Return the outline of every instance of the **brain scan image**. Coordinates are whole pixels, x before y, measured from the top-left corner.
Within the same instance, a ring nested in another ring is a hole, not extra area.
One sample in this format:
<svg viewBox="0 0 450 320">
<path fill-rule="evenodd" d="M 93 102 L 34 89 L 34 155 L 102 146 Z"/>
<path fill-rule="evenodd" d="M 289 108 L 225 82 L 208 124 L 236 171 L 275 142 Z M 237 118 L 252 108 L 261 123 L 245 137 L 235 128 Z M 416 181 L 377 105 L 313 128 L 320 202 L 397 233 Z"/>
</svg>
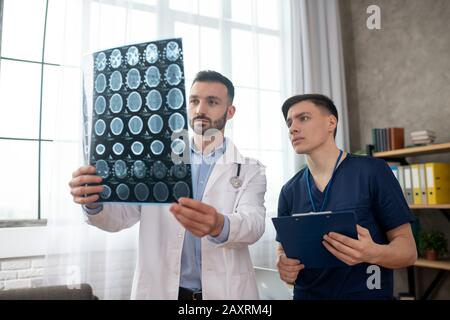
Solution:
<svg viewBox="0 0 450 320">
<path fill-rule="evenodd" d="M 124 147 L 122 143 L 121 143 L 118 142 L 113 145 L 112 149 L 115 155 L 122 155 L 122 154 L 124 151 Z"/>
<path fill-rule="evenodd" d="M 166 184 L 162 182 L 158 182 L 154 185 L 153 190 L 153 195 L 155 199 L 159 202 L 164 202 L 168 199 L 169 195 L 169 190 Z"/>
<path fill-rule="evenodd" d="M 103 178 L 107 178 L 109 175 L 110 170 L 108 164 L 105 160 L 98 160 L 95 165 L 96 167 L 96 174 Z"/>
<path fill-rule="evenodd" d="M 149 189 L 143 182 L 139 183 L 135 186 L 134 191 L 136 197 L 138 201 L 144 201 L 148 198 L 150 191 L 149 193 Z"/>
<path fill-rule="evenodd" d="M 101 115 L 105 112 L 106 108 L 106 101 L 104 97 L 102 96 L 98 96 L 96 100 L 95 99 L 95 104 L 94 108 L 97 115 Z"/>
<path fill-rule="evenodd" d="M 164 150 L 164 145 L 161 141 L 157 140 L 156 140 L 152 142 L 150 146 L 151 152 L 155 155 L 161 155 Z"/>
<path fill-rule="evenodd" d="M 101 136 L 105 133 L 106 127 L 106 123 L 101 119 L 100 119 L 96 121 L 95 126 L 95 131 L 96 135 Z"/>
<path fill-rule="evenodd" d="M 166 56 L 168 60 L 173 62 L 177 60 L 180 57 L 181 51 L 179 46 L 177 42 L 172 41 L 168 43 L 166 47 Z"/>
<path fill-rule="evenodd" d="M 123 102 L 122 97 L 118 94 L 113 94 L 111 98 L 110 99 L 110 109 L 112 113 L 117 113 L 121 112 L 123 106 Z"/>
<path fill-rule="evenodd" d="M 151 133 L 156 134 L 160 133 L 163 127 L 164 123 L 162 117 L 156 114 L 155 114 L 151 116 L 148 121 L 148 126 Z"/>
<path fill-rule="evenodd" d="M 158 60 L 159 56 L 158 47 L 154 44 L 150 44 L 146 47 L 145 52 L 145 56 L 146 60 L 149 64 L 153 64 Z"/>
<path fill-rule="evenodd" d="M 184 117 L 179 113 L 173 113 L 169 118 L 168 122 L 169 126 L 170 129 L 174 132 L 179 132 L 184 129 L 185 123 Z"/>
<path fill-rule="evenodd" d="M 96 77 L 95 84 L 95 88 L 96 92 L 100 94 L 103 93 L 106 88 L 106 78 L 104 74 L 100 74 Z"/>
<path fill-rule="evenodd" d="M 171 149 L 173 153 L 177 155 L 181 155 L 184 152 L 186 145 L 184 141 L 180 139 L 175 139 L 171 144 Z"/>
<path fill-rule="evenodd" d="M 86 75 L 89 82 L 87 86 L 83 86 L 84 96 L 88 98 L 83 110 L 84 120 L 83 133 L 89 144 L 89 163 L 95 167 L 97 174 L 103 177 L 102 183 L 104 189 L 96 203 L 133 203 L 141 205 L 171 203 L 180 197 L 192 196 L 192 180 L 188 139 L 183 135 L 188 123 L 185 90 L 185 80 L 182 39 L 178 38 L 161 40 L 127 45 L 106 49 L 93 53 Z M 84 110 L 86 105 L 93 110 Z"/>
<path fill-rule="evenodd" d="M 170 64 L 165 73 L 165 79 L 169 85 L 174 86 L 178 85 L 181 81 L 182 79 L 182 75 L 181 68 L 176 64 Z"/>
<path fill-rule="evenodd" d="M 140 160 L 138 160 L 134 162 L 133 167 L 133 174 L 136 178 L 141 179 L 145 178 L 147 172 L 147 168 L 144 162 Z"/>
<path fill-rule="evenodd" d="M 96 147 L 96 153 L 99 155 L 103 155 L 106 149 L 104 145 L 102 144 L 98 144 Z"/>
<path fill-rule="evenodd" d="M 160 180 L 167 176 L 167 168 L 164 164 L 164 163 L 160 161 L 156 161 L 153 166 L 152 171 L 153 169 L 153 176 L 158 179 Z"/>
<path fill-rule="evenodd" d="M 112 68 L 117 68 L 121 65 L 122 61 L 122 55 L 119 49 L 114 49 L 111 54 L 110 59 L 110 64 Z"/>
<path fill-rule="evenodd" d="M 123 124 L 123 120 L 122 122 L 121 118 L 115 118 L 111 121 L 110 128 L 112 133 L 117 136 L 118 135 L 119 135 L 122 133 L 124 125 Z"/>
<path fill-rule="evenodd" d="M 143 127 L 143 122 L 141 118 L 137 116 L 134 116 L 129 120 L 128 125 L 129 129 L 132 134 L 136 135 L 140 133 L 142 131 Z"/>
<path fill-rule="evenodd" d="M 145 74 L 145 81 L 147 85 L 151 88 L 157 87 L 159 85 L 161 77 L 158 67 L 152 66 L 148 68 Z"/>
<path fill-rule="evenodd" d="M 119 91 L 122 86 L 123 82 L 121 73 L 119 71 L 115 71 L 111 74 L 110 81 L 110 87 L 112 91 Z"/>
<path fill-rule="evenodd" d="M 129 110 L 133 112 L 137 112 L 141 109 L 142 103 L 142 99 L 139 93 L 137 92 L 132 92 L 127 98 L 127 106 Z"/>
<path fill-rule="evenodd" d="M 130 66 L 135 66 L 139 61 L 139 51 L 137 47 L 133 46 L 127 50 L 126 56 L 127 62 Z"/>
<path fill-rule="evenodd" d="M 167 103 L 169 107 L 170 108 L 176 110 L 180 108 L 183 104 L 184 101 L 183 94 L 180 89 L 176 88 L 173 88 L 168 92 L 167 97 Z"/>
<path fill-rule="evenodd" d="M 147 94 L 146 99 L 146 104 L 149 108 L 151 111 L 155 111 L 159 110 L 162 104 L 162 98 L 160 93 L 156 90 L 152 90 Z"/>
<path fill-rule="evenodd" d="M 126 177 L 127 175 L 127 166 L 124 160 L 117 160 L 114 164 L 114 169 L 115 175 L 117 178 L 122 179 Z"/>
<path fill-rule="evenodd" d="M 141 82 L 141 78 L 138 69 L 132 69 L 128 71 L 126 81 L 128 87 L 133 90 L 138 88 Z"/>
<path fill-rule="evenodd" d="M 190 193 L 190 189 L 188 184 L 187 183 L 183 181 L 178 181 L 173 188 L 173 194 L 176 199 L 180 198 L 181 197 L 189 197 Z"/>
<path fill-rule="evenodd" d="M 183 179 L 187 176 L 188 172 L 187 166 L 183 163 L 179 163 L 181 164 L 175 164 L 171 169 L 171 174 L 175 176 L 178 179 Z"/>
<path fill-rule="evenodd" d="M 97 71 L 103 71 L 105 69 L 106 65 L 106 57 L 105 53 L 101 52 L 97 57 L 95 61 L 95 64 Z"/>
<path fill-rule="evenodd" d="M 116 189 L 116 193 L 120 200 L 127 200 L 130 194 L 130 190 L 128 186 L 126 184 L 122 183 L 118 185 Z"/>
<path fill-rule="evenodd" d="M 132 143 L 131 148 L 133 154 L 137 156 L 142 154 L 144 150 L 144 146 L 141 142 L 137 141 L 136 141 Z"/>
<path fill-rule="evenodd" d="M 104 189 L 100 194 L 100 197 L 103 199 L 108 199 L 111 195 L 111 188 L 107 185 L 103 185 Z"/>
</svg>

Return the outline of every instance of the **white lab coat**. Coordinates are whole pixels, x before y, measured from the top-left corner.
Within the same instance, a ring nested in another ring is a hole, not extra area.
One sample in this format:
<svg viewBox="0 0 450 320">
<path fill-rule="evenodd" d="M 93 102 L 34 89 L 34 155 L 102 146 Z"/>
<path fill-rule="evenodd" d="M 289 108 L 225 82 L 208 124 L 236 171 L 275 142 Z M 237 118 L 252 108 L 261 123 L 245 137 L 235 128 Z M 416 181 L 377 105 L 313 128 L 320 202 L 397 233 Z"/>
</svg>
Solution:
<svg viewBox="0 0 450 320">
<path fill-rule="evenodd" d="M 264 197 L 266 189 L 266 180 L 264 166 L 255 160 L 243 157 L 232 142 L 228 138 L 226 152 L 217 161 L 206 185 L 202 201 L 216 208 L 217 211 L 227 216 L 230 221 L 230 231 L 228 239 L 225 243 L 217 245 L 204 236 L 201 240 L 202 272 L 202 283 L 203 299 L 258 299 L 258 294 L 254 270 L 251 260 L 248 246 L 260 239 L 265 229 L 265 216 Z M 132 287 L 131 299 L 177 299 L 180 277 L 181 254 L 183 245 L 185 230 L 169 210 L 169 205 L 146 206 L 132 205 L 104 204 L 104 210 L 95 215 L 86 215 L 87 223 L 110 232 L 116 232 L 129 227 L 140 221 L 139 240 L 139 254 Z M 243 181 L 242 186 L 236 189 L 230 183 L 229 179 L 237 174 L 237 163 L 241 163 L 240 179 Z"/>
</svg>

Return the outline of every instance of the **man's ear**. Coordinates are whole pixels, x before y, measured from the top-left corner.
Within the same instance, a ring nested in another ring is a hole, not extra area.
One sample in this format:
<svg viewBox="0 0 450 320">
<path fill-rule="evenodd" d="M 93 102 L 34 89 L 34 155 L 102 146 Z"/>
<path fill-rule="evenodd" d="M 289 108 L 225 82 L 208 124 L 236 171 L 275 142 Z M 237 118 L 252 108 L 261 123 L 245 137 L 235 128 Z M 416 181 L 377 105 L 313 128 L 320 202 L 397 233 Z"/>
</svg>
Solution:
<svg viewBox="0 0 450 320">
<path fill-rule="evenodd" d="M 334 115 L 330 115 L 328 118 L 329 118 L 329 131 L 334 133 L 335 129 L 337 128 L 337 120 L 335 116 Z"/>
<path fill-rule="evenodd" d="M 232 105 L 228 107 L 227 112 L 227 120 L 229 120 L 233 118 L 236 111 L 236 109 L 234 105 Z"/>
</svg>

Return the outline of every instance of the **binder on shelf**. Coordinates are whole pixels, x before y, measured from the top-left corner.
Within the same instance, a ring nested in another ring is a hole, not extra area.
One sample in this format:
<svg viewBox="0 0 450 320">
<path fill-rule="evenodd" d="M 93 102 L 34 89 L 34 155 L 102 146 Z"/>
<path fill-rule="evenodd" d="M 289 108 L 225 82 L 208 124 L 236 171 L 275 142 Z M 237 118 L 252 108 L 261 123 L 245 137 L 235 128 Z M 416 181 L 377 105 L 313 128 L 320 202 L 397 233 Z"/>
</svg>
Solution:
<svg viewBox="0 0 450 320">
<path fill-rule="evenodd" d="M 418 204 L 422 204 L 422 198 L 420 186 L 420 181 L 419 166 L 418 164 L 414 164 L 412 165 L 411 166 L 412 186 L 413 192 L 413 203 L 417 205 Z"/>
<path fill-rule="evenodd" d="M 428 204 L 427 197 L 426 172 L 425 168 L 425 164 L 419 164 L 419 170 L 420 186 L 421 200 L 421 204 Z"/>
<path fill-rule="evenodd" d="M 428 204 L 450 204 L 450 163 L 426 163 L 425 165 L 427 181 L 427 196 Z"/>
<path fill-rule="evenodd" d="M 397 180 L 399 179 L 398 174 L 398 166 L 395 165 L 391 165 L 390 167 L 394 175 Z"/>
<path fill-rule="evenodd" d="M 403 166 L 399 166 L 398 169 L 398 178 L 399 184 L 406 199 L 405 189 L 404 176 L 404 171 L 405 167 Z"/>
<path fill-rule="evenodd" d="M 409 166 L 405 166 L 404 169 L 404 177 L 405 197 L 408 204 L 414 204 L 413 199 L 412 177 L 411 172 L 411 167 Z"/>
</svg>

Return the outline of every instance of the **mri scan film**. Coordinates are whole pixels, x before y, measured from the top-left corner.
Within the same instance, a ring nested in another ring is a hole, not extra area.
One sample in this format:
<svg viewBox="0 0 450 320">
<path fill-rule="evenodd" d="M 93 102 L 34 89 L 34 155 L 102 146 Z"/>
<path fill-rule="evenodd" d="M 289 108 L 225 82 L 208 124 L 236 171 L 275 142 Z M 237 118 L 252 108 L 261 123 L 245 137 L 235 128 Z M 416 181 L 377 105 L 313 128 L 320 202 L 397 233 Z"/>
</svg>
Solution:
<svg viewBox="0 0 450 320">
<path fill-rule="evenodd" d="M 92 77 L 92 124 L 90 128 L 89 163 L 96 167 L 97 174 L 103 178 L 104 191 L 100 195 L 98 202 L 113 202 L 146 204 L 153 203 L 172 203 L 180 197 L 192 197 L 191 169 L 189 164 L 189 144 L 187 133 L 183 136 L 181 132 L 187 132 L 187 122 L 182 41 L 177 38 L 113 48 L 93 54 Z"/>
</svg>

